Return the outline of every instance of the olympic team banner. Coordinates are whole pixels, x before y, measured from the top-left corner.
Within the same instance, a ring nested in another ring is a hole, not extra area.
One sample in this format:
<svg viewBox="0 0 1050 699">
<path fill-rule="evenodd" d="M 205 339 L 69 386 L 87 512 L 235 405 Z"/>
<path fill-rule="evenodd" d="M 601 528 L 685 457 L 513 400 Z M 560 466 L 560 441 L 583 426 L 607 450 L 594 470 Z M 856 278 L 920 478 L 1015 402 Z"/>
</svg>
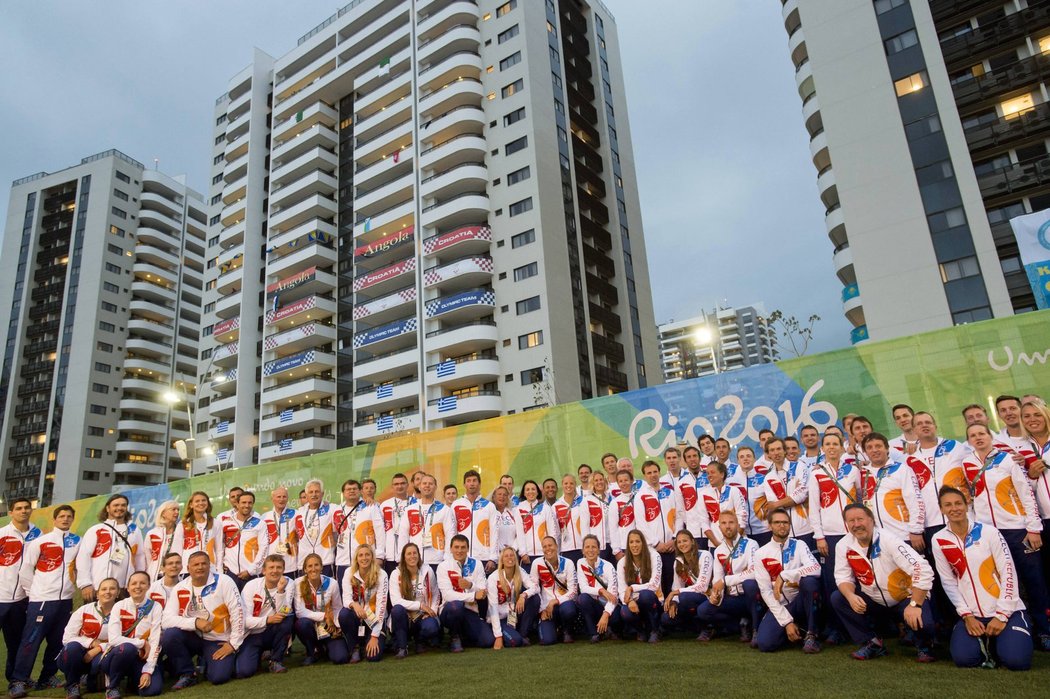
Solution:
<svg viewBox="0 0 1050 699">
<path fill-rule="evenodd" d="M 367 346 L 388 338 L 415 331 L 417 324 L 417 319 L 413 317 L 373 328 L 357 333 L 353 339 L 353 348 L 355 349 Z"/>
<path fill-rule="evenodd" d="M 1016 238 L 1021 258 L 1036 300 L 1038 308 L 1043 309 L 1050 307 L 1050 208 L 1038 212 L 1010 219 L 1010 223 Z"/>
<path fill-rule="evenodd" d="M 1002 393 L 1050 395 L 1050 311 L 1041 311 L 1003 319 L 993 320 L 660 386 L 510 415 L 424 433 L 408 434 L 395 424 L 390 437 L 376 443 L 255 466 L 240 463 L 219 473 L 126 491 L 138 525 L 151 525 L 157 506 L 170 498 L 185 504 L 191 491 L 201 490 L 212 496 L 220 510 L 227 490 L 235 484 L 257 492 L 263 510 L 270 490 L 284 484 L 295 496 L 309 478 L 322 478 L 329 498 L 338 499 L 338 487 L 346 478 L 372 477 L 385 489 L 393 474 L 422 468 L 434 474 L 440 483 L 460 482 L 466 469 L 480 470 L 486 491 L 495 486 L 501 473 L 512 473 L 518 482 L 571 472 L 582 462 L 596 466 L 601 454 L 608 451 L 637 459 L 658 458 L 664 447 L 682 440 L 693 444 L 702 433 L 728 438 L 734 445 L 755 443 L 759 430 L 768 426 L 782 434 L 796 433 L 804 423 L 823 429 L 849 411 L 869 416 L 877 428 L 896 435 L 889 406 L 903 401 L 937 416 L 941 435 L 959 437 L 963 432 L 962 407 L 974 402 L 986 405 L 993 416 L 993 397 Z M 91 524 L 105 497 L 74 502 L 77 513 L 75 531 L 82 532 Z M 34 522 L 50 528 L 49 511 L 35 513 Z"/>
<path fill-rule="evenodd" d="M 263 376 L 271 376 L 312 363 L 315 358 L 315 350 L 307 350 L 307 351 L 271 361 L 264 364 L 263 371 Z"/>
<path fill-rule="evenodd" d="M 494 294 L 493 290 L 475 289 L 432 300 L 426 304 L 426 313 L 428 318 L 433 318 L 448 312 L 461 308 L 474 305 L 483 305 L 494 306 Z"/>
</svg>

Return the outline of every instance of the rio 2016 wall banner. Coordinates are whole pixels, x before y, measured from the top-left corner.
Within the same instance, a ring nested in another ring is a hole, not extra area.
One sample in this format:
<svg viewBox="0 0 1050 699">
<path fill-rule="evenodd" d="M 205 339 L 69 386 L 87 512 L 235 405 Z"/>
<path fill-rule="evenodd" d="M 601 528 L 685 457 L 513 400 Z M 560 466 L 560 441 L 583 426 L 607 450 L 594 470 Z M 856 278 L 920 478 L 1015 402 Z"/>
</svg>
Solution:
<svg viewBox="0 0 1050 699">
<path fill-rule="evenodd" d="M 199 489 L 211 495 L 218 511 L 224 510 L 226 489 L 237 485 L 257 492 L 260 512 L 269 507 L 269 491 L 281 484 L 289 488 L 292 504 L 309 478 L 323 479 L 327 498 L 338 499 L 340 483 L 349 478 L 373 477 L 384 491 L 394 473 L 423 469 L 435 475 L 439 484 L 460 482 L 466 469 L 480 470 L 485 491 L 495 487 L 501 474 L 510 472 L 518 482 L 575 472 L 582 462 L 597 467 L 601 454 L 609 451 L 637 460 L 660 457 L 665 448 L 683 441 L 694 445 L 702 433 L 726 438 L 734 445 L 755 443 L 759 430 L 768 427 L 782 434 L 797 434 L 802 425 L 811 424 L 822 430 L 848 412 L 866 415 L 891 438 L 898 433 L 890 415 L 890 406 L 901 401 L 933 413 L 939 420 L 939 433 L 958 438 L 964 430 L 961 408 L 979 402 L 994 416 L 993 398 L 1001 393 L 1050 395 L 1050 310 L 983 322 L 593 399 L 554 406 L 419 434 L 396 434 L 379 442 L 301 458 L 237 468 L 165 484 L 125 491 L 139 527 L 152 527 L 157 505 L 172 498 L 184 506 L 190 493 Z M 93 522 L 105 496 L 73 502 L 77 512 L 75 531 L 83 532 Z M 43 527 L 51 527 L 48 509 L 35 512 L 33 520 Z"/>
</svg>

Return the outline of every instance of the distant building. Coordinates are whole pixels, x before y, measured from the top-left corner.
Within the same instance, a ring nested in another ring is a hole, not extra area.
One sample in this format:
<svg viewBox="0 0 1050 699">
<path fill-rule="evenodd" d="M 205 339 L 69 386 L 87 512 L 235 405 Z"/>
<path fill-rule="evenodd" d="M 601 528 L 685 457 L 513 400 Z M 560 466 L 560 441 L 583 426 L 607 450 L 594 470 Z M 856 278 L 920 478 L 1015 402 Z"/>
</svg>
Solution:
<svg viewBox="0 0 1050 699">
<path fill-rule="evenodd" d="M 665 383 L 714 374 L 759 364 L 769 363 L 779 358 L 775 335 L 766 322 L 764 309 L 760 306 L 747 306 L 739 308 L 725 308 L 716 310 L 682 321 L 672 321 L 658 326 L 658 333 L 662 370 Z"/>
<path fill-rule="evenodd" d="M 43 505 L 91 496 L 133 486 L 163 483 L 189 473 L 173 444 L 191 437 L 184 401 L 194 394 L 202 296 L 206 221 L 203 198 L 180 181 L 152 169 L 114 149 L 85 158 L 77 165 L 52 173 L 41 172 L 13 182 L 0 258 L 0 295 L 5 311 L 6 345 L 0 376 L 0 487 L 6 500 L 28 496 Z M 171 391 L 181 397 L 174 407 L 162 400 Z"/>
</svg>

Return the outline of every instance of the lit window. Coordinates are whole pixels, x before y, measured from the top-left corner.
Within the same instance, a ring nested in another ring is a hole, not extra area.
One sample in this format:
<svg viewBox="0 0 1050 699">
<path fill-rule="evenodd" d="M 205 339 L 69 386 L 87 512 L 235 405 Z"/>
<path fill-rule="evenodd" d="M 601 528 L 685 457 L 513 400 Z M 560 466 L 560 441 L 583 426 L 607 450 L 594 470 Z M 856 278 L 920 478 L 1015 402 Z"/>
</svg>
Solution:
<svg viewBox="0 0 1050 699">
<path fill-rule="evenodd" d="M 1033 94 L 1029 93 L 1006 101 L 1000 104 L 1004 118 L 1009 119 L 1014 118 L 1034 109 Z"/>
<path fill-rule="evenodd" d="M 897 97 L 901 97 L 916 92 L 924 88 L 928 83 L 928 77 L 925 71 L 921 71 L 896 81 L 894 85 Z"/>
<path fill-rule="evenodd" d="M 1050 53 L 1050 36 L 1046 36 L 1038 40 L 1038 46 L 1041 53 Z"/>
</svg>

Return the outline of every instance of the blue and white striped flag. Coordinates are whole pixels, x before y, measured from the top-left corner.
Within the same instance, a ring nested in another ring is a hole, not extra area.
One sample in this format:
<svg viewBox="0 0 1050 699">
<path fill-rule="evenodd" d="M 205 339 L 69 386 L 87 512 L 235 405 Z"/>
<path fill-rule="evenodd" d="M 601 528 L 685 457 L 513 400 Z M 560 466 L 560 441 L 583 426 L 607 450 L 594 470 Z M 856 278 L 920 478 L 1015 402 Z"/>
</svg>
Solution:
<svg viewBox="0 0 1050 699">
<path fill-rule="evenodd" d="M 227 461 L 228 455 L 228 448 L 220 448 L 217 452 L 217 459 L 219 463 Z"/>
<path fill-rule="evenodd" d="M 453 395 L 449 396 L 446 396 L 439 399 L 437 405 L 439 413 L 452 411 L 457 408 L 457 397 Z"/>
<path fill-rule="evenodd" d="M 216 429 L 216 434 L 224 434 L 228 432 L 229 426 L 229 420 L 223 420 L 217 424 Z"/>
<path fill-rule="evenodd" d="M 286 451 L 291 449 L 293 441 L 292 438 L 285 438 L 280 440 L 279 445 L 279 451 Z"/>
<path fill-rule="evenodd" d="M 451 359 L 448 359 L 437 365 L 436 372 L 437 378 L 442 378 L 454 376 L 456 372 L 456 365 L 455 361 Z"/>
<path fill-rule="evenodd" d="M 294 412 L 292 408 L 288 408 L 281 411 L 279 418 L 280 423 L 284 423 L 292 421 Z"/>
<path fill-rule="evenodd" d="M 393 393 L 393 385 L 388 383 L 377 386 L 376 391 L 376 398 L 379 399 L 391 398 Z"/>
<path fill-rule="evenodd" d="M 382 431 L 387 430 L 393 429 L 394 424 L 393 417 L 388 415 L 379 418 L 376 423 L 377 429 Z"/>
</svg>

